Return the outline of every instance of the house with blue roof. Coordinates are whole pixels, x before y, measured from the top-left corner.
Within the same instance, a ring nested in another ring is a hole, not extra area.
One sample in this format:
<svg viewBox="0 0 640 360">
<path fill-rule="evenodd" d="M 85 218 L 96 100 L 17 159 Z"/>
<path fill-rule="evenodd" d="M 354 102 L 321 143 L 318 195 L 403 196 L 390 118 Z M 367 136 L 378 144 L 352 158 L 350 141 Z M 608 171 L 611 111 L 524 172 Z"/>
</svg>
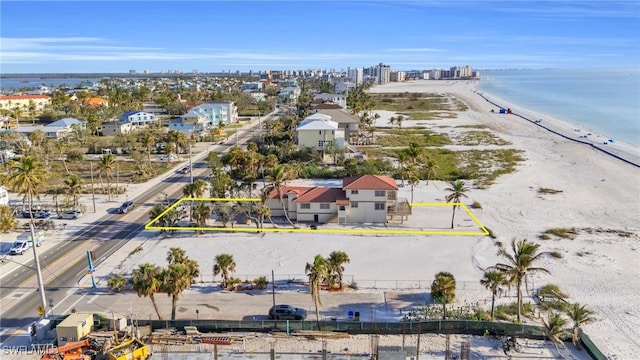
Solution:
<svg viewBox="0 0 640 360">
<path fill-rule="evenodd" d="M 135 127 L 142 127 L 146 126 L 151 123 L 158 121 L 156 115 L 147 112 L 141 111 L 131 110 L 133 111 L 128 111 L 119 116 L 119 121 L 125 123 L 131 123 Z"/>
</svg>

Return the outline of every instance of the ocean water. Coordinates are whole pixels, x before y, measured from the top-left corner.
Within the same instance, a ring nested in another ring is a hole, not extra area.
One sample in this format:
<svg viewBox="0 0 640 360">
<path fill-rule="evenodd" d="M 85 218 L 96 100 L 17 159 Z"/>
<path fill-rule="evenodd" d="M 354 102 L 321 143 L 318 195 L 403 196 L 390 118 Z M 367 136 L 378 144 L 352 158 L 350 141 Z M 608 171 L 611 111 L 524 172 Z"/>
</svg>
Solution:
<svg viewBox="0 0 640 360">
<path fill-rule="evenodd" d="M 596 133 L 636 146 L 640 146 L 640 69 L 574 70 L 549 69 L 551 70 L 491 70 L 481 71 L 481 79 L 477 90 L 503 99 L 519 106 L 557 118 Z"/>
<path fill-rule="evenodd" d="M 53 78 L 25 77 L 20 78 L 4 78 L 0 79 L 0 90 L 38 88 L 42 85 L 52 88 L 63 85 L 74 87 L 85 81 L 89 81 L 98 82 L 102 78 Z"/>
</svg>

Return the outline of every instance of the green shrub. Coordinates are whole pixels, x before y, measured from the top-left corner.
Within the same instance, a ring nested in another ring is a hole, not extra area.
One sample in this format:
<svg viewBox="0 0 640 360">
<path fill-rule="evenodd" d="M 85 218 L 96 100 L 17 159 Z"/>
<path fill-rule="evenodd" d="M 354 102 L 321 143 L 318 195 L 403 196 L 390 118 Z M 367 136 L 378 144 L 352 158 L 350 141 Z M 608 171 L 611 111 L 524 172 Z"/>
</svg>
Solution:
<svg viewBox="0 0 640 360">
<path fill-rule="evenodd" d="M 480 203 L 476 201 L 475 201 L 471 204 L 471 208 L 476 209 L 482 209 L 482 207 Z"/>
<path fill-rule="evenodd" d="M 267 286 L 268 282 L 265 276 L 261 276 L 253 280 L 253 282 L 258 289 L 265 289 Z"/>
<path fill-rule="evenodd" d="M 562 238 L 574 239 L 578 234 L 579 230 L 575 228 L 552 228 L 547 230 L 543 233 L 556 236 Z"/>
<path fill-rule="evenodd" d="M 113 275 L 108 279 L 107 284 L 110 290 L 116 293 L 118 293 L 123 290 L 126 286 L 127 284 L 127 280 L 122 275 L 118 274 L 114 275 Z"/>
<path fill-rule="evenodd" d="M 497 305 L 495 309 L 495 318 L 499 320 L 510 321 L 515 321 L 517 314 L 517 302 L 513 302 L 505 305 Z M 535 308 L 533 304 L 529 302 L 523 302 L 522 307 L 522 315 L 526 317 L 532 318 L 535 314 Z"/>
</svg>

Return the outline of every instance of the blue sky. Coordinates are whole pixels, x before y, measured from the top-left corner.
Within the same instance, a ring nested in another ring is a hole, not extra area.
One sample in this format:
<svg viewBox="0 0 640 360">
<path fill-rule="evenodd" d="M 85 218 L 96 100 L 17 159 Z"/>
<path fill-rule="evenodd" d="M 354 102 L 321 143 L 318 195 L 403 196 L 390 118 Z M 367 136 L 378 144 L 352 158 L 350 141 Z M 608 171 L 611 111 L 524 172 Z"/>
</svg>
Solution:
<svg viewBox="0 0 640 360">
<path fill-rule="evenodd" d="M 369 66 L 382 62 L 397 70 L 443 68 L 468 64 L 479 69 L 514 68 L 565 68 L 640 67 L 640 1 L 490 1 L 354 1 L 340 0 L 308 1 L 109 1 L 25 1 L 1 0 L 0 5 L 0 73 L 90 72 L 111 72 L 176 70 L 205 72 L 320 68 L 325 69 Z"/>
</svg>

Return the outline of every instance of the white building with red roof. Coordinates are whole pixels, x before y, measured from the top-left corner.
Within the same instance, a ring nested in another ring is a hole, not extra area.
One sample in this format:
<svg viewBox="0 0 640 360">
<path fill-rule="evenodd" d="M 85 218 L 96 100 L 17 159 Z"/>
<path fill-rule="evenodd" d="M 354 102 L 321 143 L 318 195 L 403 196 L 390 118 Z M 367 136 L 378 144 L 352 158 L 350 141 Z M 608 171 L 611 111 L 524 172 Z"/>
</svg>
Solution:
<svg viewBox="0 0 640 360">
<path fill-rule="evenodd" d="M 342 188 L 293 186 L 287 185 L 281 187 L 282 203 L 279 198 L 278 191 L 274 190 L 269 193 L 266 205 L 270 210 L 273 217 L 284 216 L 285 210 L 291 220 L 302 222 L 324 223 L 329 222 L 337 222 L 341 224 L 366 223 L 385 223 L 394 216 L 398 216 L 402 220 L 412 213 L 408 201 L 397 197 L 398 186 L 393 178 L 376 175 L 363 175 L 344 178 Z"/>
</svg>

